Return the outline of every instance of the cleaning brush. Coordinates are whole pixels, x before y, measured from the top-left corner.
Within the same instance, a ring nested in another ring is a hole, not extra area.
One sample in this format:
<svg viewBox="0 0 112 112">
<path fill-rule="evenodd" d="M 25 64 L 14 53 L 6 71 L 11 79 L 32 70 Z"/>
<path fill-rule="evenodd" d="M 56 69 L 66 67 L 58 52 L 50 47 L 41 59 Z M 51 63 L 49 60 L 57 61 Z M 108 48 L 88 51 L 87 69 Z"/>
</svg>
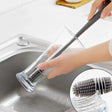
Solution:
<svg viewBox="0 0 112 112">
<path fill-rule="evenodd" d="M 85 23 L 85 26 L 81 28 L 81 30 L 75 34 L 75 35 L 66 45 L 59 49 L 49 58 L 47 58 L 49 59 L 45 61 L 48 61 L 58 56 L 59 55 L 70 45 L 84 32 L 93 24 L 99 19 L 102 11 L 110 2 L 109 0 L 108 0 L 104 6 L 97 12 L 91 20 L 90 19 L 86 25 Z M 32 76 L 28 79 L 31 81 L 34 81 L 40 74 L 41 76 L 42 71 L 43 72 L 45 71 L 43 70 L 36 69 L 32 74 L 33 75 L 29 75 Z"/>
<path fill-rule="evenodd" d="M 35 86 L 39 83 L 46 78 L 46 71 L 48 70 L 41 70 L 37 68 L 37 65 L 39 60 L 42 56 L 41 54 L 41 56 L 37 58 L 37 60 L 27 68 L 23 71 L 19 73 L 16 74 L 16 76 L 18 80 L 23 86 L 27 91 L 31 92 L 33 91 Z M 78 39 L 78 37 L 82 34 L 99 19 L 102 11 L 110 2 L 111 1 L 107 1 L 101 8 L 101 9 L 97 11 L 97 12 L 92 19 L 87 22 L 73 37 L 70 41 L 69 41 L 63 46 L 56 50 L 57 51 L 53 53 L 46 61 L 46 62 L 58 56 L 71 45 L 74 41 Z"/>
<path fill-rule="evenodd" d="M 97 90 L 100 94 L 102 94 L 107 93 L 112 91 L 112 81 L 110 77 L 104 77 L 100 78 L 90 79 L 76 83 L 73 87 L 73 94 L 74 94 L 79 97 L 91 96 L 92 95 L 96 93 Z"/>
</svg>

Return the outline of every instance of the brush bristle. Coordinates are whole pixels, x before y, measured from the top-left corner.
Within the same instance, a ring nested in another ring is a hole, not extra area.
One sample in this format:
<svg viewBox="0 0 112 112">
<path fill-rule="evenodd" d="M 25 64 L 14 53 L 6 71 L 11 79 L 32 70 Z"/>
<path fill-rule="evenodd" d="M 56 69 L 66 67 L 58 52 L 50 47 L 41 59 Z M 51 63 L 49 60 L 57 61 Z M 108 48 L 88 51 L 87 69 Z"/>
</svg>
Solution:
<svg viewBox="0 0 112 112">
<path fill-rule="evenodd" d="M 74 94 L 79 97 L 90 96 L 96 93 L 96 91 L 99 91 L 100 94 L 107 93 L 111 91 L 112 91 L 112 86 L 110 77 L 102 77 L 104 78 L 99 78 L 86 80 L 81 82 L 76 83 L 73 87 L 73 94 Z"/>
</svg>

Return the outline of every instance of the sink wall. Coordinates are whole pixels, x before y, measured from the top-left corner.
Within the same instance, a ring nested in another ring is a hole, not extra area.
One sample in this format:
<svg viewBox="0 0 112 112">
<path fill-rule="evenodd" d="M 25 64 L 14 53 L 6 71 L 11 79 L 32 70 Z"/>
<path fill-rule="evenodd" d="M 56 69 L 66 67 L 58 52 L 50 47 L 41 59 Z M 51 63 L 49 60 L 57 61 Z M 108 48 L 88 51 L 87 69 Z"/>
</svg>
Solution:
<svg viewBox="0 0 112 112">
<path fill-rule="evenodd" d="M 39 84 L 37 86 L 34 92 L 33 93 L 29 93 L 25 91 L 25 90 L 19 83 L 16 78 L 16 74 L 17 72 L 21 72 L 23 70 L 35 60 L 41 53 L 37 52 L 25 52 L 27 53 L 22 53 L 12 57 L 0 63 L 0 104 L 1 104 L 7 107 L 13 107 L 15 111 L 20 112 L 59 112 L 63 112 L 71 108 L 72 108 L 72 106 L 70 102 L 69 93 L 70 87 L 73 80 L 79 73 L 83 71 L 91 68 L 87 66 L 84 66 L 66 75 L 63 75 L 50 80 L 45 80 Z"/>
</svg>

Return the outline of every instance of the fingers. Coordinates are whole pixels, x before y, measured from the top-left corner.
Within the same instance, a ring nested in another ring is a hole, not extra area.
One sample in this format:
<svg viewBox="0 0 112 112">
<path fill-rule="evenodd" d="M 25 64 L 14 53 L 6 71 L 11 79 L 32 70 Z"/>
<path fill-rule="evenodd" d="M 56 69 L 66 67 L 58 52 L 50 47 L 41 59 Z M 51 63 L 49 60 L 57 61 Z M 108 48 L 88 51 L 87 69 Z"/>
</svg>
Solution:
<svg viewBox="0 0 112 112">
<path fill-rule="evenodd" d="M 106 7 L 105 7 L 101 14 L 101 18 L 104 19 L 106 17 L 111 15 L 112 7 L 112 2 Z"/>
<path fill-rule="evenodd" d="M 93 4 L 89 15 L 88 20 L 90 20 L 95 14 L 97 10 L 101 8 L 102 4 L 103 6 L 105 2 L 105 0 L 104 1 L 100 0 L 96 0 Z M 103 19 L 108 16 L 111 16 L 112 6 L 112 2 L 106 7 L 105 7 L 101 14 L 101 18 Z"/>
<path fill-rule="evenodd" d="M 54 59 L 53 59 L 47 62 L 41 63 L 40 63 L 37 67 L 42 70 L 50 68 L 56 66 L 58 62 L 57 58 L 56 58 Z"/>
<path fill-rule="evenodd" d="M 51 70 L 47 76 L 48 79 L 56 78 L 55 77 L 60 75 L 60 70 L 58 68 L 58 70 L 54 68 L 55 69 Z"/>
<path fill-rule="evenodd" d="M 50 57 L 59 47 L 58 46 L 54 46 L 48 51 L 47 56 Z"/>
<path fill-rule="evenodd" d="M 58 62 L 57 58 L 54 59 L 47 62 L 42 63 L 38 65 L 38 68 L 42 70 L 50 68 L 55 66 Z M 49 58 L 59 47 L 57 46 L 53 46 L 48 52 L 47 54 Z"/>
<path fill-rule="evenodd" d="M 104 1 L 100 0 L 95 0 L 95 1 L 92 5 L 92 6 L 88 19 L 89 20 L 94 16 L 96 12 L 104 3 Z"/>
<path fill-rule="evenodd" d="M 109 13 L 108 16 L 111 16 L 111 13 Z"/>
<path fill-rule="evenodd" d="M 112 16 L 111 12 L 110 14 L 109 12 L 108 16 Z"/>
</svg>

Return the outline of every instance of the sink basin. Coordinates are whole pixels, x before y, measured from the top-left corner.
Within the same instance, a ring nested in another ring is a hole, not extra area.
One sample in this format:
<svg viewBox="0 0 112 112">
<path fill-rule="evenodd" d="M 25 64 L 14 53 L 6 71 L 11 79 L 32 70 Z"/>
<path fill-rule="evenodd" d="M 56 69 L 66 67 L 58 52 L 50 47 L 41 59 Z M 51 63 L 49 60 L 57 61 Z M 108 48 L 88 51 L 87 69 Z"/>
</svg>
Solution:
<svg viewBox="0 0 112 112">
<path fill-rule="evenodd" d="M 26 68 L 43 52 L 37 51 L 39 50 L 35 51 L 31 50 L 33 51 L 22 52 L 12 56 L 7 58 L 7 59 L 1 61 L 0 64 L 0 104 L 5 106 L 6 107 L 13 107 L 15 111 L 20 112 L 68 112 L 69 109 L 72 108 L 72 105 L 70 101 L 69 95 L 69 91 L 71 84 L 73 80 L 79 73 L 91 68 L 92 67 L 84 66 L 83 66 L 79 68 L 68 74 L 61 76 L 55 78 L 50 80 L 47 79 L 38 84 L 34 92 L 30 93 L 26 92 L 25 90 L 16 79 L 16 73 L 23 71 Z"/>
</svg>

